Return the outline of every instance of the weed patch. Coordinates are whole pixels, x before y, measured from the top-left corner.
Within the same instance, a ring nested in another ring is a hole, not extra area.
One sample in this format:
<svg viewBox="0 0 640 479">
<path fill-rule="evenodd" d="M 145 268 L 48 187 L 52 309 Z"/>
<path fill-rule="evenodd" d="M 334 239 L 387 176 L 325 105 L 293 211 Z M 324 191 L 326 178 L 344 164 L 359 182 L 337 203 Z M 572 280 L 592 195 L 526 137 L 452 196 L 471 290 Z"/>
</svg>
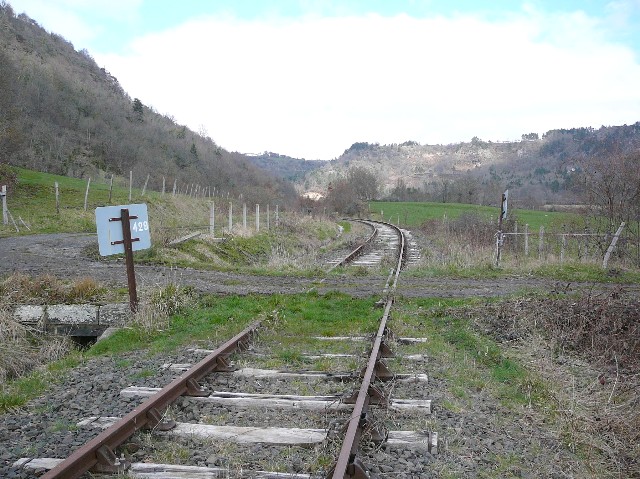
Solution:
<svg viewBox="0 0 640 479">
<path fill-rule="evenodd" d="M 590 464 L 596 465 L 609 464 L 613 469 L 640 472 L 640 382 L 640 302 L 636 296 L 620 288 L 607 294 L 586 294 L 569 297 L 559 295 L 543 298 L 524 298 L 484 304 L 454 313 L 458 317 L 473 318 L 473 328 L 492 336 L 495 341 L 511 344 L 544 381 L 553 385 L 554 399 L 550 409 L 561 430 L 566 446 Z M 497 379 L 520 374 L 509 364 L 503 363 L 492 370 Z M 535 385 L 524 382 L 524 386 L 534 392 Z"/>
</svg>

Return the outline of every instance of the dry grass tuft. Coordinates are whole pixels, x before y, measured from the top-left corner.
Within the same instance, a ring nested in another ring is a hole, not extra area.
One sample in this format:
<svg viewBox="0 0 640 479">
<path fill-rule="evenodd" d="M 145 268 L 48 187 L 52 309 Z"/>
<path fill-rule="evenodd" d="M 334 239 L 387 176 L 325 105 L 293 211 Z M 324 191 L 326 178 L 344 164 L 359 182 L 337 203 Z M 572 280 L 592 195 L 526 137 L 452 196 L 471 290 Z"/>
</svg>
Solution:
<svg viewBox="0 0 640 479">
<path fill-rule="evenodd" d="M 103 290 L 94 279 L 90 278 L 85 278 L 78 280 L 72 284 L 68 292 L 68 297 L 73 297 L 74 299 L 84 301 L 92 299 L 100 295 Z"/>
<path fill-rule="evenodd" d="M 72 344 L 69 338 L 45 336 L 36 330 L 14 320 L 11 311 L 16 304 L 43 304 L 72 303 L 92 300 L 102 295 L 104 290 L 93 279 L 85 278 L 68 284 L 50 275 L 44 275 L 33 277 L 17 272 L 0 282 L 0 384 L 19 377 L 41 365 L 60 359 L 72 349 Z"/>
<path fill-rule="evenodd" d="M 169 320 L 171 316 L 178 313 L 193 304 L 194 300 L 194 293 L 192 289 L 184 287 L 179 287 L 172 283 L 165 287 L 153 292 L 146 302 L 143 302 L 133 318 L 133 324 L 145 332 L 150 332 L 167 329 L 169 325 Z"/>
<path fill-rule="evenodd" d="M 20 273 L 15 273 L 0 283 L 0 304 L 5 306 L 28 303 L 33 304 L 43 304 L 72 303 L 88 301 L 98 298 L 104 293 L 105 289 L 99 286 L 97 282 L 90 278 L 84 278 L 70 283 L 66 283 L 55 277 L 47 274 L 34 277 Z"/>
<path fill-rule="evenodd" d="M 1 309 L 0 314 L 0 383 L 22 376 L 36 367 L 61 358 L 71 350 L 71 342 L 66 338 L 44 338 L 35 331 L 14 320 L 7 310 Z"/>
<path fill-rule="evenodd" d="M 612 477 L 629 477 L 624 475 L 634 470 L 630 477 L 640 474 L 640 299 L 619 289 L 613 292 L 600 294 L 585 294 L 580 297 L 564 297 L 507 301 L 499 304 L 489 304 L 469 313 L 476 317 L 478 327 L 498 340 L 516 345 L 520 352 L 529 357 L 528 363 L 553 385 L 557 411 L 562 427 L 560 433 L 567 447 L 583 456 L 595 468 L 605 468 Z"/>
</svg>

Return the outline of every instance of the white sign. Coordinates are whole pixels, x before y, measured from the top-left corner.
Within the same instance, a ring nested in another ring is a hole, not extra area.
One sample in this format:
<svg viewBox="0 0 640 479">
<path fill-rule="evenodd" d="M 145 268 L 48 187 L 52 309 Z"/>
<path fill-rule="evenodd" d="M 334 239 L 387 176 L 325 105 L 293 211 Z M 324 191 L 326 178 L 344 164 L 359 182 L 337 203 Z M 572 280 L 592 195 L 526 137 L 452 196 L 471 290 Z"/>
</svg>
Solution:
<svg viewBox="0 0 640 479">
<path fill-rule="evenodd" d="M 147 204 L 133 204 L 120 206 L 100 207 L 96 208 L 95 212 L 100 256 L 106 256 L 124 253 L 123 233 L 121 221 L 122 209 L 128 209 L 133 251 L 151 248 L 151 243 L 147 208 Z"/>
</svg>

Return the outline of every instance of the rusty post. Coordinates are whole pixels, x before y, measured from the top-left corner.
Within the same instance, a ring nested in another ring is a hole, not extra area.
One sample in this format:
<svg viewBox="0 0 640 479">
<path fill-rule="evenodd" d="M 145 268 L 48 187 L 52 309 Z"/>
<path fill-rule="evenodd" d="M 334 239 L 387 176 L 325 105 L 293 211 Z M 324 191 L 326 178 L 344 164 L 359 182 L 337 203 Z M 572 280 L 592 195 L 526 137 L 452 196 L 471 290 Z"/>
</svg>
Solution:
<svg viewBox="0 0 640 479">
<path fill-rule="evenodd" d="M 128 284 L 130 309 L 134 314 L 138 308 L 138 302 L 136 282 L 134 267 L 132 243 L 129 212 L 128 208 L 121 209 L 121 210 L 121 219 L 123 235 L 123 243 L 124 247 Z"/>
</svg>

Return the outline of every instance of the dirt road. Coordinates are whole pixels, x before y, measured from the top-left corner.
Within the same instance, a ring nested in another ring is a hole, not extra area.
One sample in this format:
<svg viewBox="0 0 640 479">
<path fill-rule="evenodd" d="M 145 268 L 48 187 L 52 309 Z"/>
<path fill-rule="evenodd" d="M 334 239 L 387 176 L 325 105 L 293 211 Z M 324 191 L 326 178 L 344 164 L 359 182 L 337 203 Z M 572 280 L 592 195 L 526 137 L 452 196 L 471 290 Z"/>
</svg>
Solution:
<svg viewBox="0 0 640 479">
<path fill-rule="evenodd" d="M 4 238 L 0 239 L 0 276 L 4 277 L 16 271 L 31 275 L 49 274 L 62 279 L 77 279 L 89 277 L 108 287 L 126 287 L 126 277 L 123 260 L 96 260 L 85 253 L 86 248 L 98 242 L 95 234 L 47 234 Z M 321 282 L 315 279 L 285 276 L 262 276 L 213 271 L 205 271 L 188 268 L 176 268 L 138 264 L 136 268 L 138 286 L 141 291 L 164 286 L 172 282 L 178 285 L 191 286 L 202 292 L 221 294 L 265 294 L 306 292 L 313 288 L 320 292 L 336 290 L 358 297 L 365 297 L 379 294 L 386 281 L 386 275 L 348 276 L 330 277 Z M 397 292 L 406 297 L 475 297 L 503 296 L 525 290 L 564 291 L 593 288 L 593 284 L 579 283 L 568 284 L 546 279 L 514 277 L 487 280 L 428 278 L 414 278 L 404 274 Z M 609 289 L 616 285 L 599 284 L 597 289 Z M 640 290 L 639 285 L 627 285 L 631 289 Z"/>
</svg>

